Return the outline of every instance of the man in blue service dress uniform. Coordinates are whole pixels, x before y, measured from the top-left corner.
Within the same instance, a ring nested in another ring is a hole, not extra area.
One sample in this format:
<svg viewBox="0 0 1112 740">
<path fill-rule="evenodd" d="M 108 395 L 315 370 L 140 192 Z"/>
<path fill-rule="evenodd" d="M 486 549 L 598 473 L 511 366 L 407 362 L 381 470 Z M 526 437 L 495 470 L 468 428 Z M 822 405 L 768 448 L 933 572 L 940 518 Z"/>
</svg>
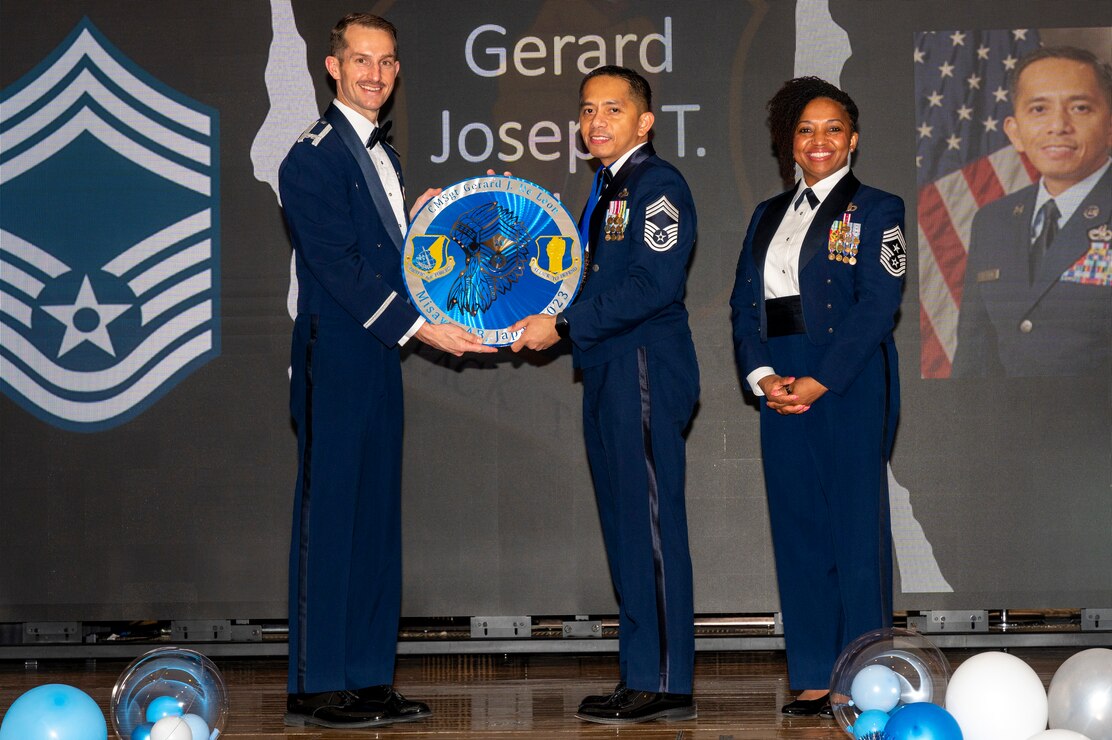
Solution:
<svg viewBox="0 0 1112 740">
<path fill-rule="evenodd" d="M 299 294 L 292 344 L 291 410 L 298 432 L 298 466 L 289 572 L 289 668 L 286 725 L 342 728 L 369 727 L 423 718 L 431 714 L 426 704 L 407 700 L 392 689 L 401 591 L 400 493 L 402 392 L 399 346 L 414 337 L 446 352 L 490 351 L 457 326 L 427 324 L 405 298 L 400 253 L 406 220 L 400 166 L 396 153 L 382 141 L 377 115 L 391 94 L 399 69 L 395 27 L 384 19 L 368 14 L 351 14 L 334 27 L 326 67 L 336 83 L 336 99 L 323 116 L 300 136 L 280 168 L 280 193 L 295 252 Z M 414 209 L 436 191 L 426 191 Z"/>
<path fill-rule="evenodd" d="M 685 432 L 699 395 L 698 367 L 683 300 L 689 260 L 696 235 L 696 215 L 691 193 L 680 172 L 657 156 L 648 140 L 654 119 L 649 85 L 637 72 L 607 65 L 588 74 L 580 87 L 580 126 L 588 150 L 603 163 L 580 223 L 581 236 L 589 246 L 590 266 L 579 298 L 559 316 L 530 315 L 512 328 L 524 330 L 512 349 L 545 349 L 566 335 L 572 342 L 574 365 L 582 370 L 585 439 L 612 579 L 620 609 L 620 682 L 612 695 L 586 697 L 576 716 L 587 721 L 622 724 L 661 719 L 685 720 L 697 716 L 692 694 L 694 647 L 692 580 L 684 496 L 685 472 Z"/>
<path fill-rule="evenodd" d="M 1029 54 L 1014 68 L 1011 85 L 1015 111 L 1003 124 L 1012 143 L 1040 173 L 1039 182 L 983 207 L 974 218 L 958 326 L 958 338 L 952 371 L 953 377 L 1085 375 L 1107 379 L 1112 372 L 1112 170 L 1108 154 L 1112 143 L 1112 68 L 1086 51 L 1070 47 L 1044 47 Z"/>
</svg>

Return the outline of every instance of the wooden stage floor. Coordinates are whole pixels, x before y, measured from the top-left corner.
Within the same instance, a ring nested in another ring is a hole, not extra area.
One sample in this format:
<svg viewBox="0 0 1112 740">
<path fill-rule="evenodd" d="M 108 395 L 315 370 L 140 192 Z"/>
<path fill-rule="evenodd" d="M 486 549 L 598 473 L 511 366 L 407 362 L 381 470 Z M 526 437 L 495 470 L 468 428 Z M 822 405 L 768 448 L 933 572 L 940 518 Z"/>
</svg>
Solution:
<svg viewBox="0 0 1112 740">
<path fill-rule="evenodd" d="M 617 677 L 616 655 L 460 655 L 399 657 L 395 685 L 407 696 L 429 702 L 435 715 L 426 721 L 370 730 L 334 730 L 283 727 L 286 668 L 285 658 L 217 659 L 229 690 L 230 718 L 222 738 L 237 740 L 264 738 L 358 740 L 373 738 L 415 740 L 423 738 L 477 740 L 643 738 L 649 740 L 748 740 L 846 738 L 833 720 L 784 717 L 778 708 L 790 699 L 783 651 L 698 653 L 695 677 L 699 718 L 687 722 L 655 723 L 617 728 L 583 722 L 572 716 L 583 694 L 610 692 Z M 66 683 L 89 693 L 107 713 L 112 685 L 129 661 L 103 660 L 73 661 L 45 660 L 28 666 L 22 661 L 0 661 L 0 712 L 26 690 L 47 683 Z M 1045 686 L 1064 660 L 1082 648 L 1022 648 L 1009 651 L 1028 662 L 1042 676 Z M 977 650 L 947 650 L 946 654 L 954 668 Z"/>
</svg>

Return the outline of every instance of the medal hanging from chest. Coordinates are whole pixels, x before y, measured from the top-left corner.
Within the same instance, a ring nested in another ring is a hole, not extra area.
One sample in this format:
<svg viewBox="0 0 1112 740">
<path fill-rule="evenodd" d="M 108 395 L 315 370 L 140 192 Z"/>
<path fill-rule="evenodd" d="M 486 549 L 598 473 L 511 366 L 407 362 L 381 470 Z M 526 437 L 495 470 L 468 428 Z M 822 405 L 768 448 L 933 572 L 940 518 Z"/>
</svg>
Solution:
<svg viewBox="0 0 1112 740">
<path fill-rule="evenodd" d="M 624 200 L 616 200 L 610 202 L 608 206 L 605 223 L 605 241 L 622 241 L 625 237 L 625 232 L 629 222 L 629 216 L 628 201 Z"/>
<path fill-rule="evenodd" d="M 833 222 L 830 229 L 828 244 L 828 259 L 855 265 L 860 240 L 861 224 L 852 222 L 850 213 L 844 213 L 841 219 Z"/>
</svg>

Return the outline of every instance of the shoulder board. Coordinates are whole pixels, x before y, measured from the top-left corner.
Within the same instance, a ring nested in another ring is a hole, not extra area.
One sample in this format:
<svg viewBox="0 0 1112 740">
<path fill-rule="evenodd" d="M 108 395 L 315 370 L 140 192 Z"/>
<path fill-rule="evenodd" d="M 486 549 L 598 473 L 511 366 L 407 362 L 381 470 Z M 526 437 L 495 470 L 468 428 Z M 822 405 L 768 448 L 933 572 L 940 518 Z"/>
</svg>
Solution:
<svg viewBox="0 0 1112 740">
<path fill-rule="evenodd" d="M 299 135 L 295 143 L 300 143 L 304 141 L 309 141 L 314 146 L 318 146 L 323 139 L 332 131 L 332 124 L 322 119 L 315 122 Z"/>
</svg>

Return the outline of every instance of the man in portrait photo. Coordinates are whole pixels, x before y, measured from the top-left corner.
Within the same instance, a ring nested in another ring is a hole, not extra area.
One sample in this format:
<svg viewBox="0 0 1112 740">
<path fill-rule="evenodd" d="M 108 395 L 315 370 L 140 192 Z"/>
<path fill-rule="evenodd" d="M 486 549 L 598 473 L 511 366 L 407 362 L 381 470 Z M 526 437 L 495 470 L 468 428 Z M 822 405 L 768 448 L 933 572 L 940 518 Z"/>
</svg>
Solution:
<svg viewBox="0 0 1112 740">
<path fill-rule="evenodd" d="M 1038 48 L 1018 61 L 1008 80 L 1014 112 L 1004 120 L 1004 130 L 1012 145 L 1038 174 L 1038 182 L 985 205 L 973 219 L 963 286 L 952 377 L 1016 376 L 1108 376 L 1112 369 L 1112 185 L 1109 152 L 1112 147 L 1112 66 L 1089 52 L 1069 45 Z"/>
</svg>

